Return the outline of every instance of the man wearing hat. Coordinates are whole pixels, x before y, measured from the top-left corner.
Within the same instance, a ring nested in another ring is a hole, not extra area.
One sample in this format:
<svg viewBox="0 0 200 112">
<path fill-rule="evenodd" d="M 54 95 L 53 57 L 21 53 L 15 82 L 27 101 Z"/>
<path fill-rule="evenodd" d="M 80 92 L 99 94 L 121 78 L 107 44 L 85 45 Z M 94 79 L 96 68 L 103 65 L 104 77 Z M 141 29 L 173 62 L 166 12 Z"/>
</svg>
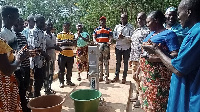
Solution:
<svg viewBox="0 0 200 112">
<path fill-rule="evenodd" d="M 188 28 L 184 28 L 184 30 L 178 21 L 177 14 L 177 9 L 174 7 L 170 7 L 166 10 L 165 14 L 166 22 L 164 26 L 166 27 L 164 28 L 171 30 L 175 32 L 178 38 L 179 44 L 180 46 L 184 38 L 187 34 Z"/>
<path fill-rule="evenodd" d="M 99 22 L 100 26 L 95 29 L 93 35 L 93 39 L 94 43 L 99 44 L 100 48 L 99 46 L 100 52 L 99 62 L 100 72 L 100 76 L 99 81 L 103 81 L 103 64 L 104 62 L 105 70 L 105 78 L 106 84 L 109 84 L 109 79 L 108 81 L 109 73 L 109 67 L 110 51 L 109 44 L 111 40 L 113 33 L 112 35 L 112 30 L 110 28 L 106 27 L 106 17 L 102 16 L 99 20 Z"/>
</svg>

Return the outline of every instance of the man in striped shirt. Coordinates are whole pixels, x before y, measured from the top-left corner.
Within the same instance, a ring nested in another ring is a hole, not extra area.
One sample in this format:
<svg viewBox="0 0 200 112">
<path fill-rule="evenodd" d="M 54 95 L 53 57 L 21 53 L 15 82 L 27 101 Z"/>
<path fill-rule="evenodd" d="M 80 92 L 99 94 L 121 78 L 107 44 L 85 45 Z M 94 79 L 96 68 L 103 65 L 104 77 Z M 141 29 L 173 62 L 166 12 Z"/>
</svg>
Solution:
<svg viewBox="0 0 200 112">
<path fill-rule="evenodd" d="M 71 81 L 73 65 L 74 63 L 74 54 L 73 49 L 76 44 L 76 41 L 74 37 L 73 33 L 70 32 L 70 24 L 69 22 L 65 22 L 64 24 L 63 22 L 63 31 L 57 34 L 57 38 L 56 43 L 62 50 L 60 52 L 58 56 L 58 64 L 59 68 L 58 77 L 60 82 L 60 86 L 58 87 L 63 88 L 64 88 L 64 82 L 65 68 L 67 69 L 66 80 L 66 84 L 71 86 L 75 86 L 75 84 Z"/>
<path fill-rule="evenodd" d="M 28 90 L 30 78 L 30 64 L 29 57 L 28 57 L 23 61 L 22 62 L 20 68 L 15 71 L 15 75 L 19 82 L 19 91 L 21 103 L 22 108 L 24 112 L 31 112 L 31 111 L 27 106 L 28 101 L 27 100 L 26 95 L 26 91 Z M 26 45 L 27 45 L 27 40 L 25 36 L 21 33 L 24 27 L 23 26 L 24 22 L 22 18 L 19 18 L 18 23 L 15 25 L 13 27 L 14 30 L 17 38 L 16 37 L 17 41 L 17 51 L 18 51 Z"/>
<path fill-rule="evenodd" d="M 99 62 L 100 72 L 100 76 L 99 81 L 103 81 L 103 64 L 104 62 L 105 70 L 105 80 L 106 84 L 109 84 L 109 79 L 108 81 L 109 73 L 109 67 L 110 51 L 109 45 L 111 41 L 111 40 L 113 33 L 112 35 L 112 30 L 110 28 L 106 27 L 106 17 L 102 16 L 99 20 L 100 26 L 95 29 L 93 35 L 93 39 L 94 43 L 99 44 L 100 53 Z"/>
</svg>

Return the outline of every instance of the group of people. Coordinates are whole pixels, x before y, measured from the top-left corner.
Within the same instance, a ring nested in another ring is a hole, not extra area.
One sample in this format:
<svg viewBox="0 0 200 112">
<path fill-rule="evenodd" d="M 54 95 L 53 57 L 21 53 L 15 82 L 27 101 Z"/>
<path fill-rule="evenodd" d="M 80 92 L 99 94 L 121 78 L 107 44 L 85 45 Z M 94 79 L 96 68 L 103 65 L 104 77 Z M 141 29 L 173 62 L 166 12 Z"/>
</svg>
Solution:
<svg viewBox="0 0 200 112">
<path fill-rule="evenodd" d="M 122 57 L 123 56 L 124 69 L 122 79 L 122 84 L 126 83 L 126 79 L 128 68 L 128 62 L 132 69 L 133 77 L 137 83 L 136 84 L 137 93 L 140 98 L 137 97 L 131 100 L 136 101 L 135 106 L 141 106 L 146 112 L 165 112 L 163 111 L 172 112 L 199 112 L 200 98 L 200 90 L 198 81 L 200 76 L 199 71 L 199 62 L 197 61 L 199 56 L 198 47 L 200 47 L 199 40 L 199 23 L 200 19 L 198 10 L 199 10 L 200 1 L 196 0 L 182 0 L 178 6 L 178 10 L 174 7 L 169 7 L 164 13 L 158 10 L 150 12 L 147 16 L 144 12 L 140 12 L 137 17 L 138 28 L 134 29 L 132 25 L 128 23 L 128 15 L 125 13 L 121 14 L 120 24 L 115 27 L 113 31 L 106 26 L 106 17 L 102 16 L 99 20 L 100 26 L 95 29 L 93 35 L 93 41 L 100 46 L 100 59 L 99 57 L 100 64 L 99 81 L 103 81 L 103 75 L 107 84 L 110 82 L 108 78 L 109 74 L 109 46 L 114 39 L 116 42 L 115 50 L 116 56 L 116 70 L 114 79 L 110 81 L 113 83 L 119 81 L 119 74 L 121 65 Z M 103 62 L 105 66 L 105 77 L 103 73 Z M 178 18 L 181 22 L 179 24 Z"/>
<path fill-rule="evenodd" d="M 116 25 L 113 31 L 106 26 L 106 17 L 102 16 L 99 20 L 99 26 L 94 30 L 93 37 L 93 43 L 99 46 L 100 51 L 99 64 L 99 81 L 105 80 L 106 84 L 118 82 L 122 58 L 124 65 L 124 69 L 122 77 L 122 84 L 126 84 L 128 65 L 132 66 L 133 79 L 136 81 L 137 93 L 139 97 L 141 106 L 145 111 L 156 112 L 199 112 L 200 98 L 200 94 L 199 81 L 200 77 L 199 66 L 199 60 L 200 54 L 198 50 L 200 46 L 199 26 L 200 16 L 199 10 L 200 0 L 182 0 L 177 9 L 173 7 L 169 7 L 164 14 L 160 10 L 150 12 L 147 16 L 144 11 L 137 14 L 137 28 L 135 29 L 132 25 L 128 23 L 128 17 L 127 13 L 121 13 L 120 24 Z M 54 73 L 54 69 L 56 58 L 55 50 L 59 51 L 58 60 L 58 68 L 59 66 L 58 76 L 60 83 L 60 88 L 64 88 L 64 82 L 65 68 L 67 69 L 66 78 L 66 84 L 70 86 L 76 86 L 71 80 L 74 61 L 74 54 L 73 49 L 76 47 L 78 75 L 78 81 L 81 81 L 81 74 L 84 70 L 89 71 L 88 58 L 88 43 L 90 40 L 89 34 L 83 31 L 83 24 L 76 24 L 77 31 L 74 35 L 70 30 L 70 23 L 67 22 L 63 23 L 63 31 L 56 35 L 52 32 L 53 24 L 49 18 L 46 22 L 44 16 L 40 15 L 30 16 L 27 19 L 28 25 L 25 29 L 23 19 L 19 17 L 18 9 L 11 6 L 3 6 L 1 12 L 3 26 L 1 30 L 0 45 L 0 111 L 11 112 L 30 112 L 27 106 L 28 101 L 26 93 L 30 89 L 29 85 L 34 82 L 34 97 L 40 96 L 41 88 L 44 86 L 46 94 L 56 94 L 51 88 Z M 110 45 L 114 41 L 116 42 L 115 52 L 116 56 L 116 66 L 115 77 L 110 82 L 109 75 Z M 30 79 L 30 70 L 34 75 L 34 81 Z M 105 74 L 103 71 L 103 64 L 105 67 Z M 179 17 L 180 23 L 178 22 Z"/>
<path fill-rule="evenodd" d="M 79 72 L 79 76 L 78 80 L 81 81 L 80 73 L 85 70 L 88 71 L 88 67 L 87 44 L 89 40 L 89 34 L 83 31 L 83 25 L 79 23 L 76 27 L 78 32 L 74 34 L 70 32 L 70 22 L 63 23 L 63 31 L 57 34 L 57 36 L 52 32 L 53 28 L 53 24 L 50 19 L 46 20 L 45 21 L 45 17 L 39 14 L 35 15 L 31 15 L 27 17 L 26 28 L 24 26 L 24 21 L 19 15 L 19 10 L 12 6 L 2 6 L 1 14 L 3 25 L 1 29 L 0 43 L 1 49 L 0 57 L 2 62 L 0 64 L 0 111 L 5 112 L 32 112 L 27 106 L 28 101 L 28 97 L 36 97 L 41 96 L 41 90 L 44 85 L 45 94 L 56 94 L 56 92 L 50 88 L 52 83 L 55 68 L 56 54 L 55 50 L 59 51 L 58 60 L 59 69 L 58 76 L 60 83 L 60 88 L 64 88 L 64 82 L 65 68 L 67 69 L 66 80 L 66 84 L 70 86 L 75 86 L 75 84 L 71 82 L 73 63 L 74 65 L 74 55 L 73 48 L 77 45 L 77 65 Z M 32 94 L 32 86 L 35 88 Z M 33 79 L 30 78 L 33 74 Z"/>
<path fill-rule="evenodd" d="M 164 14 L 160 11 L 154 11 L 149 14 L 146 19 L 146 24 L 150 31 L 150 33 L 143 39 L 141 43 L 142 51 L 140 57 L 138 61 L 139 63 L 135 73 L 134 74 L 134 78 L 137 82 L 141 105 L 144 110 L 149 112 L 165 112 L 163 111 L 172 112 L 199 112 L 200 99 L 199 76 L 199 55 L 198 49 L 200 40 L 199 33 L 199 23 L 200 19 L 198 10 L 199 10 L 200 0 L 182 0 L 178 7 L 178 11 L 173 7 L 168 8 Z M 177 14 L 180 21 L 180 25 L 177 21 Z"/>
</svg>

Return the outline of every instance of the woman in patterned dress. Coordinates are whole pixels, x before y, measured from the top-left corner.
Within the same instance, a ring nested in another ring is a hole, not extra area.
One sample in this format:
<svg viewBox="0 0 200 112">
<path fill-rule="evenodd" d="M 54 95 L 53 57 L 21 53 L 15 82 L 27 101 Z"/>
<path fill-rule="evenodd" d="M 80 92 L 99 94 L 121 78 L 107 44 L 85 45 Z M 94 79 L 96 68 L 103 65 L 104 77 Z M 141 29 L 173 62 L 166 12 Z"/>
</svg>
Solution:
<svg viewBox="0 0 200 112">
<path fill-rule="evenodd" d="M 22 108 L 20 104 L 20 100 L 18 86 L 17 81 L 13 73 L 23 60 L 27 57 L 29 53 L 27 49 L 26 48 L 27 46 L 24 47 L 17 53 L 15 58 L 13 54 L 13 49 L 6 43 L 4 39 L 0 38 L 0 80 L 0 112 L 22 112 Z M 12 26 L 12 24 L 16 23 L 19 17 L 18 9 L 14 7 L 8 6 L 4 6 L 3 8 L 2 6 L 1 12 L 3 19 L 4 23 L 4 27 L 9 28 L 7 27 L 11 28 Z M 10 22 L 6 24 L 5 23 L 5 22 Z M 12 22 L 11 20 L 12 18 Z"/>
<path fill-rule="evenodd" d="M 76 26 L 77 30 L 77 34 L 76 32 L 75 37 L 77 40 L 77 59 L 78 75 L 78 79 L 76 80 L 81 81 L 81 78 L 80 73 L 84 71 L 85 69 L 88 73 L 88 49 L 87 42 L 89 42 L 89 34 L 87 32 L 83 32 L 83 25 L 81 24 L 77 24 Z"/>
<path fill-rule="evenodd" d="M 148 55 L 147 56 L 141 55 L 143 56 L 140 60 L 140 68 L 143 72 L 141 88 L 142 90 L 141 98 L 142 100 L 141 102 L 144 110 L 149 112 L 165 112 L 166 110 L 168 97 L 169 93 L 170 79 L 172 72 L 165 67 L 165 66 L 157 56 L 149 53 L 147 53 Z M 163 26 L 165 16 L 164 15 L 161 11 L 152 11 L 148 16 L 146 20 L 147 21 L 147 25 L 151 31 L 151 32 L 143 41 L 144 45 L 148 44 L 155 43 L 159 44 L 163 51 L 165 51 L 165 52 L 173 57 L 175 57 L 179 48 L 178 44 L 178 40 L 176 35 L 173 31 L 169 30 L 166 30 Z"/>
</svg>

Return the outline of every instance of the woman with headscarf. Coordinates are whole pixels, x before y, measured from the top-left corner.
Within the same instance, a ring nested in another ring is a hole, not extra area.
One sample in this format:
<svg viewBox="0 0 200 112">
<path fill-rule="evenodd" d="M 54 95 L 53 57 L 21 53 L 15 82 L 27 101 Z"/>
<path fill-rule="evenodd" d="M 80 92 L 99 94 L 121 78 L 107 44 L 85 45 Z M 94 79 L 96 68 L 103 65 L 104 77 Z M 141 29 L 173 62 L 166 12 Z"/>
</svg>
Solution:
<svg viewBox="0 0 200 112">
<path fill-rule="evenodd" d="M 85 69 L 88 73 L 88 48 L 87 44 L 89 41 L 89 34 L 87 32 L 83 32 L 83 25 L 81 24 L 77 24 L 76 26 L 77 30 L 77 34 L 76 32 L 75 37 L 77 40 L 77 59 L 78 75 L 78 79 L 76 80 L 81 81 L 81 78 L 80 73 L 84 71 Z"/>
<path fill-rule="evenodd" d="M 184 38 L 187 34 L 187 31 L 190 29 L 186 28 L 182 28 L 181 24 L 178 22 L 177 11 L 178 10 L 174 7 L 170 7 L 166 10 L 165 15 L 166 20 L 164 25 L 166 29 L 174 31 L 176 33 L 179 43 L 180 46 Z"/>
</svg>

